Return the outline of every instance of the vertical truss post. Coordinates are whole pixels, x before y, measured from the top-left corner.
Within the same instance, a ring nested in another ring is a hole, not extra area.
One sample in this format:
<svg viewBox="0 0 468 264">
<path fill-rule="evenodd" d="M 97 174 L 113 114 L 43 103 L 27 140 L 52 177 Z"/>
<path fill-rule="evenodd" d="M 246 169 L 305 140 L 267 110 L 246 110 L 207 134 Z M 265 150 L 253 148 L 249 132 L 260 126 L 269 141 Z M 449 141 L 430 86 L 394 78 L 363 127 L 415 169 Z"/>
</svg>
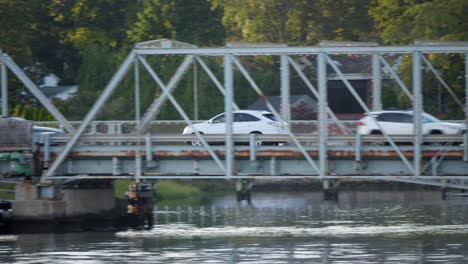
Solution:
<svg viewBox="0 0 468 264">
<path fill-rule="evenodd" d="M 138 184 L 142 175 L 142 160 L 140 146 L 140 141 L 138 136 L 137 141 L 135 155 L 135 179 Z"/>
<path fill-rule="evenodd" d="M 138 60 L 136 57 L 134 60 L 134 70 L 135 92 L 134 94 L 135 98 L 135 116 L 136 124 L 137 128 L 139 126 L 140 114 L 140 84 L 139 65 Z M 140 130 L 136 128 L 137 137 L 135 156 L 135 179 L 138 183 L 140 181 L 140 177 L 142 174 L 142 163 L 140 145 Z"/>
<path fill-rule="evenodd" d="M 379 55 L 375 53 L 373 54 L 372 55 L 372 72 L 373 76 L 372 93 L 372 107 L 373 111 L 378 111 L 382 110 L 382 101 L 381 97 L 382 91 L 381 72 L 381 68 L 379 56 Z"/>
<path fill-rule="evenodd" d="M 320 150 L 319 151 L 319 160 L 320 176 L 325 177 L 328 171 L 327 164 L 327 145 L 328 135 L 327 100 L 327 77 L 326 68 L 325 53 L 319 53 L 317 57 L 318 72 L 319 104 L 319 141 Z"/>
<path fill-rule="evenodd" d="M 1 88 L 2 108 L 2 116 L 8 116 L 8 95 L 7 76 L 7 72 L 6 65 L 0 61 L 0 69 L 1 73 L 0 74 Z M 0 55 L 2 51 L 0 49 Z"/>
<path fill-rule="evenodd" d="M 288 55 L 280 55 L 281 69 L 281 114 L 283 121 L 287 122 L 287 125 L 290 126 L 291 115 L 290 100 L 290 72 L 288 60 Z"/>
<path fill-rule="evenodd" d="M 413 79 L 413 97 L 414 95 L 413 103 L 414 121 L 413 119 L 414 127 L 414 151 L 413 155 L 414 165 L 414 173 L 416 177 L 421 176 L 421 157 L 422 135 L 422 115 L 423 109 L 422 100 L 422 82 L 421 59 L 421 52 L 413 52 L 413 63 L 412 67 Z"/>
<path fill-rule="evenodd" d="M 198 88 L 198 70 L 197 61 L 195 60 L 193 64 L 193 98 L 194 116 L 194 120 L 199 120 L 199 111 Z"/>
<path fill-rule="evenodd" d="M 79 127 L 65 146 L 63 150 L 55 160 L 52 164 L 48 171 L 46 172 L 46 176 L 41 179 L 42 182 L 46 181 L 49 177 L 53 176 L 55 172 L 68 155 L 71 150 L 82 134 L 93 119 L 110 97 L 115 89 L 128 71 L 135 57 L 135 55 L 132 51 L 127 57 L 118 70 L 111 79 L 102 93 L 91 109 L 88 113 Z"/>
<path fill-rule="evenodd" d="M 224 101 L 226 120 L 226 131 L 225 140 L 226 152 L 225 156 L 226 160 L 226 176 L 230 178 L 233 174 L 233 163 L 234 155 L 233 151 L 232 130 L 233 113 L 232 109 L 232 105 L 234 93 L 233 88 L 233 78 L 232 55 L 227 53 L 224 57 L 224 82 L 225 96 Z"/>
<path fill-rule="evenodd" d="M 135 89 L 135 120 L 138 121 L 139 121 L 141 117 L 140 110 L 140 81 L 139 66 L 138 59 L 135 58 L 134 63 L 134 69 Z"/>
<path fill-rule="evenodd" d="M 465 105 L 464 109 L 465 115 L 465 124 L 468 128 L 468 53 L 465 53 Z M 468 131 L 467 132 L 468 134 Z"/>
<path fill-rule="evenodd" d="M 358 133 L 356 133 L 355 151 L 355 167 L 354 165 L 355 170 L 361 170 L 362 152 L 361 154 L 362 142 L 362 135 L 361 135 Z"/>
<path fill-rule="evenodd" d="M 465 105 L 464 109 L 465 115 L 465 124 L 467 130 L 468 128 L 468 53 L 465 53 Z M 466 131 L 464 135 L 464 147 L 465 145 L 464 152 L 464 161 L 467 162 L 468 162 L 468 131 Z"/>
<path fill-rule="evenodd" d="M 152 148 L 151 136 L 148 133 L 145 137 L 145 141 L 146 155 L 146 159 L 147 167 L 151 167 L 153 165 L 152 162 L 153 161 Z"/>
</svg>

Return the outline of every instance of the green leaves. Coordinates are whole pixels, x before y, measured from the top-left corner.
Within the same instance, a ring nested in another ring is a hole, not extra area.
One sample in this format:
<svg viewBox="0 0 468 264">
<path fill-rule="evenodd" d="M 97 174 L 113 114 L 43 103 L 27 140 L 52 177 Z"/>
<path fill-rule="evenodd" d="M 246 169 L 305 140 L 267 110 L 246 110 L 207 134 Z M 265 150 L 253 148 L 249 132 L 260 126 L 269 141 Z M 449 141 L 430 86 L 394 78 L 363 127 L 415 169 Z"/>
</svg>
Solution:
<svg viewBox="0 0 468 264">
<path fill-rule="evenodd" d="M 381 38 L 387 43 L 392 44 L 410 44 L 417 39 L 442 40 L 450 40 L 454 41 L 461 40 L 468 40 L 468 31 L 466 31 L 468 24 L 466 17 L 468 10 L 468 2 L 463 0 L 439 0 L 427 1 L 405 0 L 381 0 L 376 6 L 371 9 L 369 13 L 376 22 L 376 26 L 380 31 Z"/>
<path fill-rule="evenodd" d="M 203 46 L 220 46 L 229 41 L 286 43 L 290 45 L 315 45 L 324 40 L 361 41 L 377 41 L 389 44 L 412 44 L 415 39 L 448 40 L 468 40 L 467 0 L 338 0 L 334 1 L 324 0 L 142 0 L 135 1 L 119 0 L 52 0 L 48 1 L 36 0 L 24 1 L 0 0 L 0 47 L 24 67 L 31 70 L 30 74 L 37 83 L 41 74 L 53 72 L 62 79 L 61 84 L 77 84 L 81 87 L 76 97 L 62 106 L 71 119 L 82 117 L 108 82 L 120 63 L 136 42 L 162 38 L 168 38 Z M 244 58 L 243 63 L 252 73 L 254 78 L 268 95 L 278 93 L 279 82 L 276 72 L 278 62 L 270 58 Z M 109 102 L 109 108 L 102 112 L 102 117 L 125 119 L 133 117 L 133 81 L 131 76 L 126 78 Z M 199 69 L 200 112 L 200 116 L 206 118 L 223 110 L 222 97 L 204 74 Z M 463 97 L 463 76 L 458 76 L 456 71 L 463 68 L 462 57 L 431 56 L 430 59 L 459 96 Z M 189 114 L 193 111 L 193 85 L 190 72 L 180 84 L 176 95 Z M 160 93 L 149 76 L 142 73 L 141 78 L 142 109 L 150 104 Z M 236 101 L 243 108 L 256 99 L 256 94 L 246 88 L 249 84 L 240 76 L 236 76 L 236 92 Z M 178 65 L 178 59 L 166 58 L 148 59 L 166 81 L 171 77 Z M 19 105 L 22 86 L 10 77 L 10 103 Z M 437 83 L 433 78 L 425 79 L 428 102 L 437 89 Z M 400 69 L 406 82 L 411 84 L 409 59 Z M 161 112 L 162 118 L 179 117 L 172 107 L 165 107 Z M 302 84 L 293 80 L 292 90 L 296 93 L 308 93 Z M 388 96 L 391 105 L 408 103 L 403 96 L 395 103 L 398 94 Z M 219 60 L 213 63 L 213 68 L 218 76 L 222 76 L 222 69 L 217 67 Z M 448 108 L 453 108 L 449 100 Z M 462 112 L 455 112 L 454 117 Z"/>
</svg>

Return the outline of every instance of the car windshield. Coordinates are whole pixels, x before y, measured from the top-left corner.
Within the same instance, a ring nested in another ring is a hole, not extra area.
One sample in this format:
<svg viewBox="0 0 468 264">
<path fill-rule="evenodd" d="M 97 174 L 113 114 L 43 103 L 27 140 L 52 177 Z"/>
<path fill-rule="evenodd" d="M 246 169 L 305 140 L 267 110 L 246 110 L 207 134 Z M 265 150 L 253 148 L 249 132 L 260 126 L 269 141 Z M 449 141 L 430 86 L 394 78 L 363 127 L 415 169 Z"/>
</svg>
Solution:
<svg viewBox="0 0 468 264">
<path fill-rule="evenodd" d="M 263 116 L 269 119 L 274 121 L 278 121 L 275 116 L 271 113 L 265 113 L 267 114 L 263 114 Z"/>
<path fill-rule="evenodd" d="M 433 116 L 426 113 L 423 113 L 422 118 L 422 123 L 429 123 L 440 122 L 440 120 Z"/>
</svg>

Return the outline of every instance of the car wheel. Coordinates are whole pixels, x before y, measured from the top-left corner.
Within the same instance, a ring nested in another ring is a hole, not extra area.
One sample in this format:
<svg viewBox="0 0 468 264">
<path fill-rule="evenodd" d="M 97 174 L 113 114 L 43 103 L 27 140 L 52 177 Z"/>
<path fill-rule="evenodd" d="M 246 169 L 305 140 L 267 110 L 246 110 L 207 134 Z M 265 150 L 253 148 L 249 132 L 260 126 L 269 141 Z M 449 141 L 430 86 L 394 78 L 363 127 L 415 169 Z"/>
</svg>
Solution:
<svg viewBox="0 0 468 264">
<path fill-rule="evenodd" d="M 389 144 L 389 142 L 385 141 L 381 142 L 373 142 L 369 144 L 372 146 L 384 146 Z M 382 135 L 382 132 L 379 130 L 373 130 L 368 134 L 373 135 Z"/>
<path fill-rule="evenodd" d="M 442 131 L 438 130 L 431 130 L 429 134 L 432 135 L 441 135 L 443 134 Z M 445 144 L 444 142 L 432 142 L 434 143 L 430 143 L 430 145 L 435 146 L 441 146 Z"/>
<path fill-rule="evenodd" d="M 259 140 L 255 140 L 254 145 L 257 146 L 262 146 L 263 144 L 263 142 Z M 255 132 L 251 132 L 250 134 L 254 134 L 259 135 L 263 133 L 256 131 Z"/>
<path fill-rule="evenodd" d="M 197 140 L 192 140 L 194 141 L 190 141 L 191 145 L 194 146 L 203 146 L 203 143 L 201 141 Z M 192 133 L 192 135 L 195 135 L 195 133 Z M 202 134 L 204 133 L 199 133 Z"/>
</svg>

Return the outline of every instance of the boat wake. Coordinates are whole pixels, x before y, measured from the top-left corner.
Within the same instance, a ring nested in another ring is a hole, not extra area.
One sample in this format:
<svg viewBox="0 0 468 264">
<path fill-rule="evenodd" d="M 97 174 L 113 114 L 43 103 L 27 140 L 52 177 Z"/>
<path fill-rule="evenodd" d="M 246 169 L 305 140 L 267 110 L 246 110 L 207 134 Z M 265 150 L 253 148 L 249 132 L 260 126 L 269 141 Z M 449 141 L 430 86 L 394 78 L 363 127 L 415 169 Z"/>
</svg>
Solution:
<svg viewBox="0 0 468 264">
<path fill-rule="evenodd" d="M 117 237 L 138 237 L 149 238 L 153 237 L 162 238 L 199 238 L 203 239 L 229 237 L 315 237 L 334 236 L 338 237 L 351 236 L 375 236 L 382 235 L 405 236 L 424 234 L 468 234 L 468 225 L 422 225 L 410 224 L 386 226 L 364 226 L 338 225 L 322 227 L 269 227 L 265 226 L 259 227 L 242 227 L 228 226 L 206 227 L 202 228 L 191 225 L 175 224 L 170 225 L 159 225 L 155 226 L 150 230 L 132 230 L 119 232 L 115 233 Z"/>
</svg>

